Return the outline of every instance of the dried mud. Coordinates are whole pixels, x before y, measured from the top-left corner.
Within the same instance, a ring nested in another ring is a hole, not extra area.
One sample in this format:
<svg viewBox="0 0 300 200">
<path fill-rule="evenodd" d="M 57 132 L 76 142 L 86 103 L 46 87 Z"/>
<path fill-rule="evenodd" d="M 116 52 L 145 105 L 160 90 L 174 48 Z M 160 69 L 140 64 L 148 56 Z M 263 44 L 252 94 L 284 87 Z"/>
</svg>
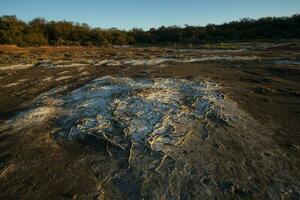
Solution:
<svg viewBox="0 0 300 200">
<path fill-rule="evenodd" d="M 0 69 L 1 96 L 0 101 L 0 198 L 7 199 L 197 199 L 298 199 L 300 194 L 299 153 L 300 76 L 299 55 L 296 50 L 299 46 L 295 44 L 294 48 L 280 48 L 240 50 L 179 50 L 152 48 L 68 48 L 64 47 L 16 49 L 15 53 L 5 45 L 2 50 L 1 58 L 5 58 Z"/>
</svg>

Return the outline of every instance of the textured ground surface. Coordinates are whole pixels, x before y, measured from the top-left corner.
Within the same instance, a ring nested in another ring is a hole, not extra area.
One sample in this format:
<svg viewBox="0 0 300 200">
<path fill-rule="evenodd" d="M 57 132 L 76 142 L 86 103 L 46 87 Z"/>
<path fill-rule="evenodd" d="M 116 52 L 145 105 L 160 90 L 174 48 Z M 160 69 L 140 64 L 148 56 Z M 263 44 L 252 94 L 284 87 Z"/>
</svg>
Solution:
<svg viewBox="0 0 300 200">
<path fill-rule="evenodd" d="M 300 194 L 299 153 L 300 133 L 300 65 L 299 44 L 287 44 L 285 45 L 268 45 L 238 50 L 178 50 L 151 48 L 68 48 L 64 47 L 52 48 L 33 48 L 23 49 L 10 46 L 1 47 L 0 85 L 1 89 L 0 106 L 0 198 L 65 199 L 202 199 L 298 199 Z"/>
</svg>

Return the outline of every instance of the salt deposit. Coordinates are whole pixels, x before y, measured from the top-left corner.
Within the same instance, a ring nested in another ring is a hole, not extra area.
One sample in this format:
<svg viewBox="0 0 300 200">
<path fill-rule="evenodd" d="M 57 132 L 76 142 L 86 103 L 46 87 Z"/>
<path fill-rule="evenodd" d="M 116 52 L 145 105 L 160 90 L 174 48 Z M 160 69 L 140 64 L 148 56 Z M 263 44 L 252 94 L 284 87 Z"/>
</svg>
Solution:
<svg viewBox="0 0 300 200">
<path fill-rule="evenodd" d="M 140 65 L 153 66 L 168 62 L 179 63 L 189 63 L 196 62 L 211 61 L 226 60 L 230 61 L 249 60 L 255 60 L 259 59 L 258 57 L 254 56 L 208 56 L 206 57 L 201 57 L 181 58 L 175 58 L 159 57 L 148 59 L 106 59 L 98 62 L 93 65 L 98 66 L 103 66 L 101 65 L 114 66 L 127 65 L 136 66 Z"/>
<path fill-rule="evenodd" d="M 72 76 L 62 76 L 60 77 L 55 79 L 56 81 L 60 81 L 65 80 L 72 78 Z"/>
<path fill-rule="evenodd" d="M 0 67 L 0 70 L 14 70 L 27 69 L 33 66 L 32 64 L 16 64 L 18 65 L 3 66 Z"/>
<path fill-rule="evenodd" d="M 101 139 L 106 140 L 110 143 L 123 149 L 129 148 L 128 138 L 137 152 L 143 153 L 144 148 L 149 148 L 153 151 L 166 154 L 179 147 L 188 139 L 191 132 L 202 128 L 203 140 L 210 136 L 208 132 L 204 130 L 209 118 L 213 119 L 217 123 L 223 123 L 229 126 L 239 126 L 244 114 L 236 106 L 232 101 L 224 99 L 224 95 L 219 91 L 219 87 L 215 84 L 208 82 L 189 81 L 184 79 L 158 78 L 152 79 L 136 79 L 106 76 L 101 78 L 96 79 L 90 83 L 64 96 L 57 96 L 59 89 L 55 89 L 38 97 L 35 102 L 40 106 L 22 115 L 21 121 L 41 121 L 45 119 L 49 119 L 51 115 L 55 113 L 56 118 L 63 117 L 64 121 L 58 121 L 64 131 L 60 135 L 68 139 L 80 138 L 91 135 Z M 60 77 L 66 79 L 71 77 Z M 60 102 L 59 104 L 52 102 Z"/>
<path fill-rule="evenodd" d="M 28 80 L 30 79 L 26 78 L 24 79 L 20 79 L 16 82 L 10 83 L 6 85 L 1 86 L 4 88 L 8 88 L 19 85 L 20 84 L 27 81 Z"/>
</svg>

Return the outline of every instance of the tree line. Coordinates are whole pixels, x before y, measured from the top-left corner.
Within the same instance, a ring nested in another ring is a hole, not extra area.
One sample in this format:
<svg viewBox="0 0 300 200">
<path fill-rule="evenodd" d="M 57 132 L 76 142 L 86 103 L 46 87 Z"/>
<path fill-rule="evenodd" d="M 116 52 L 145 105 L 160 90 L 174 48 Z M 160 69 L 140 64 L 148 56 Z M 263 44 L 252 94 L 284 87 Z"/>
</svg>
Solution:
<svg viewBox="0 0 300 200">
<path fill-rule="evenodd" d="M 206 26 L 193 26 L 185 25 L 184 27 L 176 26 L 164 26 L 157 28 L 152 28 L 146 31 L 142 29 L 137 28 L 127 31 L 114 28 L 109 29 L 91 28 L 87 23 L 77 23 L 66 21 L 48 21 L 42 18 L 36 18 L 29 22 L 25 22 L 12 15 L 5 15 L 0 17 L 0 44 L 14 44 L 20 46 L 64 45 L 98 46 L 113 45 L 168 45 L 172 44 L 189 45 L 197 45 L 205 43 L 230 42 L 278 40 L 291 39 L 300 39 L 300 14 L 289 17 L 267 17 L 256 20 L 248 18 L 219 25 L 209 24 Z"/>
</svg>

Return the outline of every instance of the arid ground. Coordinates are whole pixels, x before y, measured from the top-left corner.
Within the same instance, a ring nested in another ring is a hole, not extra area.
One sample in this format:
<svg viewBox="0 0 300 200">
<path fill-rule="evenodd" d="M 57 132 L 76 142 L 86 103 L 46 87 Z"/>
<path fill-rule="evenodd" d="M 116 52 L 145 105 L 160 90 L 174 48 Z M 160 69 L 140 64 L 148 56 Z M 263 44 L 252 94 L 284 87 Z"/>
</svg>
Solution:
<svg viewBox="0 0 300 200">
<path fill-rule="evenodd" d="M 299 41 L 281 44 L 240 44 L 235 50 L 210 48 L 202 49 L 180 49 L 117 47 L 53 47 L 23 48 L 5 45 L 0 48 L 0 199 L 263 199 L 300 199 L 300 46 Z"/>
</svg>

